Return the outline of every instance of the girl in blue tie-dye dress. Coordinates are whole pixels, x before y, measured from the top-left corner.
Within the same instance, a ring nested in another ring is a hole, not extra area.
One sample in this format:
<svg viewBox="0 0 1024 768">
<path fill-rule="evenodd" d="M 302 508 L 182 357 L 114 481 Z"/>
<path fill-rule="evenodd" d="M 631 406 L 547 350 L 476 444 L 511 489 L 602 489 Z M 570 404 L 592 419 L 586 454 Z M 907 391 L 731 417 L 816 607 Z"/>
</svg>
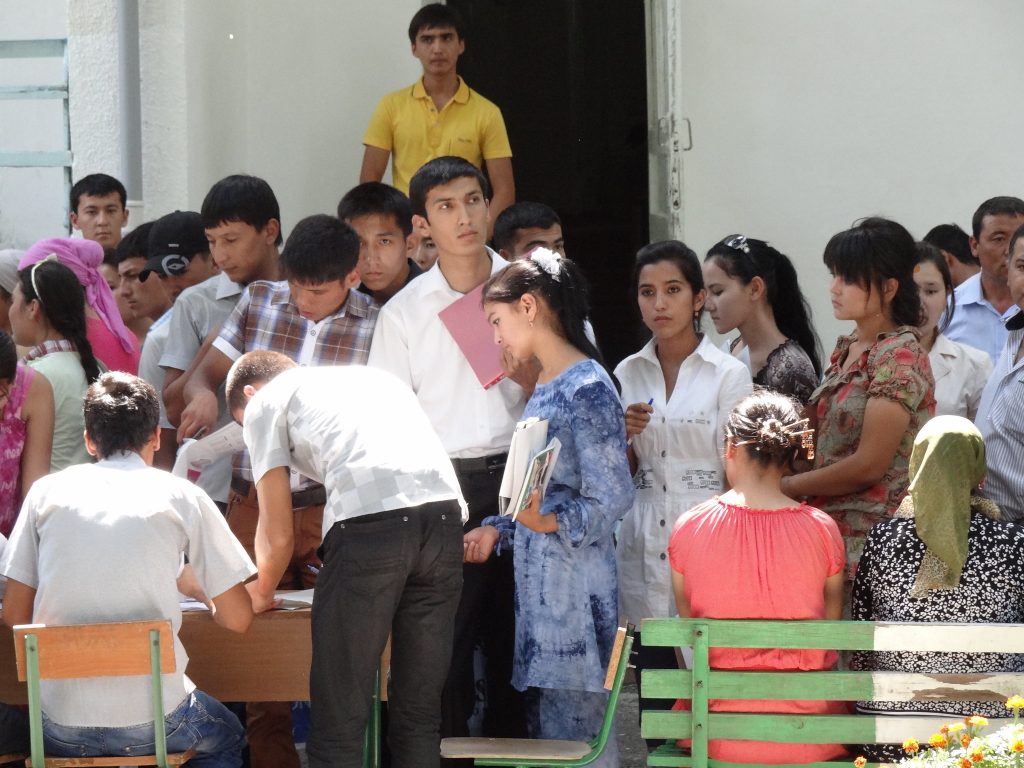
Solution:
<svg viewBox="0 0 1024 768">
<path fill-rule="evenodd" d="M 549 251 L 538 250 L 529 258 L 514 263 L 487 282 L 483 302 L 497 342 L 519 361 L 536 358 L 540 365 L 539 381 L 523 415 L 548 419 L 548 438 L 557 437 L 563 446 L 543 501 L 535 495 L 513 523 L 509 517 L 487 518 L 484 526 L 467 534 L 466 558 L 470 561 L 485 561 L 497 544 L 499 553 L 511 545 L 516 579 L 516 628 L 513 685 L 526 693 L 528 727 L 531 737 L 590 741 L 599 731 L 607 700 L 603 683 L 617 624 L 617 584 L 612 528 L 632 506 L 633 486 L 627 462 L 623 414 L 614 383 L 597 350 L 583 331 L 588 303 L 583 279 L 575 265 Z M 603 757 L 592 766 L 618 766 L 617 749 L 612 735 Z"/>
</svg>

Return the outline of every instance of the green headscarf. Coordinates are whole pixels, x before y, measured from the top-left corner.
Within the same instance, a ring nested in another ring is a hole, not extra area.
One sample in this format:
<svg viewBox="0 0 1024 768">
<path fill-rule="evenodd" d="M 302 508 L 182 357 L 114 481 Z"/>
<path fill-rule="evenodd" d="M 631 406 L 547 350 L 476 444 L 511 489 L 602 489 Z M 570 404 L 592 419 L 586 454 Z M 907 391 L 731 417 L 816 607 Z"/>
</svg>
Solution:
<svg viewBox="0 0 1024 768">
<path fill-rule="evenodd" d="M 984 480 L 986 472 L 986 453 L 982 435 L 970 421 L 958 416 L 938 416 L 924 423 L 915 440 L 909 464 L 909 492 L 917 535 L 928 546 L 911 595 L 919 598 L 928 589 L 952 589 L 958 586 L 968 550 L 968 536 L 972 506 L 971 492 Z"/>
</svg>

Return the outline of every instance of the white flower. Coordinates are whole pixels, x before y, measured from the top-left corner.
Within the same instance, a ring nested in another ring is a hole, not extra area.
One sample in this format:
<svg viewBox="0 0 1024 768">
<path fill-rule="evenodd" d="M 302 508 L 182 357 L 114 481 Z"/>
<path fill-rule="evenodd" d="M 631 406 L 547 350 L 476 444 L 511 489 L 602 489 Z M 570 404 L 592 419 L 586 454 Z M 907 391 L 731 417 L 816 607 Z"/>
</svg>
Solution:
<svg viewBox="0 0 1024 768">
<path fill-rule="evenodd" d="M 534 262 L 545 272 L 553 278 L 557 280 L 560 273 L 560 264 L 561 258 L 557 253 L 542 247 L 538 247 L 531 252 L 529 258 Z"/>
</svg>

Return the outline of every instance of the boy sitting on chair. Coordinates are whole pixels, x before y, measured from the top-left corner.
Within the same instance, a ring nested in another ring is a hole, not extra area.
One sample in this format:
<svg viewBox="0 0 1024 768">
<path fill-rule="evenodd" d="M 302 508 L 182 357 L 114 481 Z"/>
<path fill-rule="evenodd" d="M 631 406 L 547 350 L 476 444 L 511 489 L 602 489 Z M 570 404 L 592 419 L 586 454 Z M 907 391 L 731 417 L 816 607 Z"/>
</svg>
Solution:
<svg viewBox="0 0 1024 768">
<path fill-rule="evenodd" d="M 237 768 L 245 735 L 237 719 L 221 704 L 197 689 L 184 673 L 188 659 L 177 633 L 182 622 L 177 582 L 185 555 L 205 594 L 211 595 L 215 622 L 237 633 L 247 631 L 254 613 L 243 583 L 256 569 L 229 530 L 219 510 L 205 492 L 185 480 L 149 466 L 159 443 L 157 392 L 143 380 L 123 372 L 103 374 L 88 390 L 84 404 L 85 444 L 97 463 L 75 466 L 38 480 L 27 496 L 0 565 L 0 572 L 8 578 L 3 614 L 7 625 L 34 623 L 57 625 L 170 619 L 175 635 L 176 672 L 163 675 L 163 708 L 169 752 L 197 751 L 188 764 L 197 768 Z M 42 681 L 41 694 L 47 754 L 72 757 L 145 755 L 153 753 L 153 729 L 149 680 L 146 676 Z"/>
</svg>

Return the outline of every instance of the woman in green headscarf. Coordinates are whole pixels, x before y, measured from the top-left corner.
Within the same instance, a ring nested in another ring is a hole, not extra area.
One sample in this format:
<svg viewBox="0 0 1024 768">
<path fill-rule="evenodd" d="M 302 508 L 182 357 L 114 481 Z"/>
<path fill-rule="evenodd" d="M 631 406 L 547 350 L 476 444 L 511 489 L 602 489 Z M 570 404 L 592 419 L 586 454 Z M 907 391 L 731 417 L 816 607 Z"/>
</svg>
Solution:
<svg viewBox="0 0 1024 768">
<path fill-rule="evenodd" d="M 1000 521 L 996 505 L 974 493 L 983 483 L 986 471 L 985 448 L 981 434 L 969 420 L 955 416 L 939 416 L 928 421 L 917 434 L 909 464 L 910 490 L 893 519 L 876 524 L 868 535 L 853 586 L 852 618 L 860 620 L 907 622 L 1024 623 L 1024 528 Z M 869 652 L 853 654 L 850 665 L 852 669 L 934 673 L 965 673 L 1024 670 L 1024 657 L 1015 654 Z M 913 702 L 859 701 L 858 711 L 873 714 L 938 713 L 956 716 L 980 714 L 990 717 L 1010 716 L 1001 702 Z M 865 746 L 863 754 L 871 760 L 896 761 L 905 756 L 897 745 L 890 748 Z"/>
</svg>

